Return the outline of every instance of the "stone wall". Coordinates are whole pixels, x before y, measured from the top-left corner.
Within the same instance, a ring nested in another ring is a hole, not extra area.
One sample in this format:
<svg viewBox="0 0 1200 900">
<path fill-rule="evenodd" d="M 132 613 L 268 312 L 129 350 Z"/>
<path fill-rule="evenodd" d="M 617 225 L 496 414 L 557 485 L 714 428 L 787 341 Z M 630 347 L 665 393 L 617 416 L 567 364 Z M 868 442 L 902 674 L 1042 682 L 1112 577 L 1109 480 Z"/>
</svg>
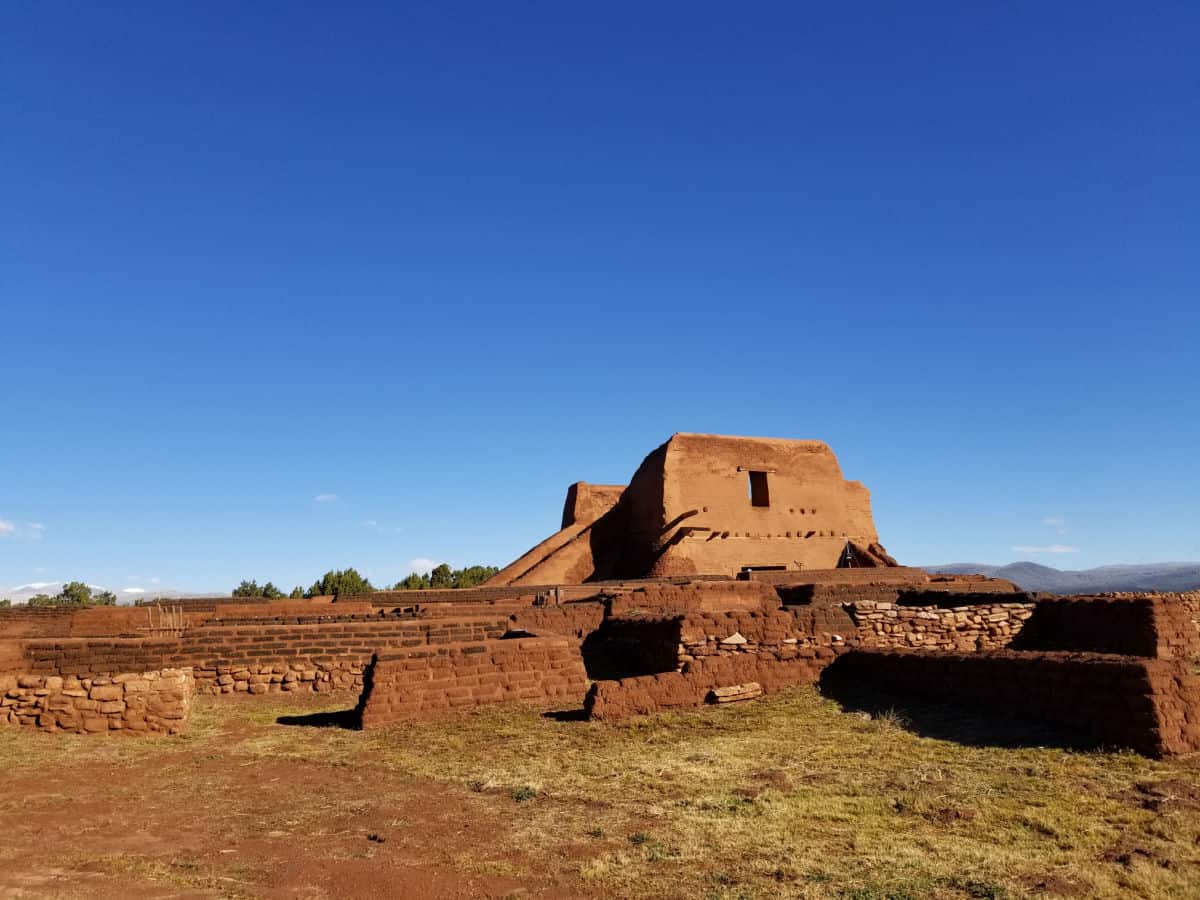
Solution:
<svg viewBox="0 0 1200 900">
<path fill-rule="evenodd" d="M 1035 603 L 1006 601 L 996 596 L 990 602 L 965 605 L 903 605 L 893 602 L 867 600 L 848 604 L 847 611 L 858 627 L 864 647 L 910 647 L 951 650 L 989 650 L 1007 647 L 1034 613 Z M 944 597 L 947 603 L 958 603 L 958 598 Z"/>
<path fill-rule="evenodd" d="M 484 704 L 519 702 L 551 704 L 578 703 L 585 691 L 586 678 L 578 647 L 572 641 L 561 637 L 541 637 L 452 644 L 434 647 L 384 651 L 375 655 L 364 677 L 365 686 L 357 709 L 363 728 L 379 727 L 398 720 L 431 716 Z"/>
<path fill-rule="evenodd" d="M 178 733 L 183 730 L 192 704 L 195 682 L 189 668 L 89 677 L 41 675 L 0 676 L 0 724 L 29 727 L 51 732 L 102 733 L 117 731 L 128 733 Z"/>
<path fill-rule="evenodd" d="M 1000 650 L 971 653 L 920 650 L 864 649 L 845 654 L 822 674 L 822 686 L 836 695 L 842 689 L 867 687 L 896 696 L 956 704 L 1002 716 L 1044 721 L 1067 729 L 1092 744 L 1127 747 L 1153 757 L 1200 751 L 1200 680 L 1184 662 L 1102 654 Z"/>
</svg>

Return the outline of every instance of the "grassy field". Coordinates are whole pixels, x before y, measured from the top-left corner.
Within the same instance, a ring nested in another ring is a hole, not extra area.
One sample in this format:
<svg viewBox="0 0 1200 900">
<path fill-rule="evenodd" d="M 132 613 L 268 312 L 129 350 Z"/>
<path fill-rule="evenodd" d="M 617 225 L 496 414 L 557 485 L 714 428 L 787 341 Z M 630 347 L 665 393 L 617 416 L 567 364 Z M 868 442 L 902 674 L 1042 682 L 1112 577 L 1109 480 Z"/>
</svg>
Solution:
<svg viewBox="0 0 1200 900">
<path fill-rule="evenodd" d="M 0 825 L 19 834 L 29 776 L 68 767 L 87 783 L 88 771 L 138 779 L 153 810 L 159 788 L 198 808 L 218 793 L 229 811 L 220 828 L 260 835 L 262 818 L 311 834 L 334 816 L 367 809 L 385 793 L 435 791 L 439 822 L 460 808 L 463 833 L 477 819 L 485 826 L 462 837 L 450 827 L 429 860 L 407 860 L 398 849 L 390 864 L 429 863 L 461 875 L 526 884 L 529 896 L 766 898 L 771 896 L 876 898 L 1064 896 L 1111 897 L 1200 897 L 1200 762 L 1153 762 L 1128 753 L 1081 752 L 1052 745 L 1053 735 L 984 721 L 935 707 L 840 706 L 809 687 L 744 705 L 602 725 L 515 708 L 494 708 L 457 718 L 363 733 L 336 727 L 337 717 L 320 714 L 349 706 L 346 699 L 199 701 L 187 736 L 165 740 L 55 738 L 8 729 L 0 731 Z M 266 844 L 252 862 L 222 858 L 194 832 L 180 836 L 178 849 L 114 855 L 84 841 L 55 863 L 63 870 L 98 868 L 133 884 L 192 890 L 196 896 L 259 896 L 288 855 Z M 230 787 L 228 771 L 263 772 L 296 772 L 291 791 Z M 392 827 L 422 828 L 420 806 L 389 822 Z M 26 797 L 32 809 L 79 797 Z"/>
</svg>

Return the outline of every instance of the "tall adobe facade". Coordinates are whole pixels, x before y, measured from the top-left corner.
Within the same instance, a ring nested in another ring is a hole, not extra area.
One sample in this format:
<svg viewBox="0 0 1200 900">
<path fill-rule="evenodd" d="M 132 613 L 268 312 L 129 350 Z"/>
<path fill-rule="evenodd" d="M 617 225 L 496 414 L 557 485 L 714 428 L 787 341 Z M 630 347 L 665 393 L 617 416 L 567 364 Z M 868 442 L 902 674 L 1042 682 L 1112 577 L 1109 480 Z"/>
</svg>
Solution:
<svg viewBox="0 0 1200 900">
<path fill-rule="evenodd" d="M 734 575 L 746 569 L 801 569 L 896 565 L 879 544 L 870 508 L 869 491 L 860 483 L 844 479 L 834 453 L 822 442 L 679 433 L 648 455 L 626 487 L 578 483 L 569 487 L 561 529 L 501 571 L 488 584 L 560 584 L 599 580 L 696 575 Z"/>
</svg>

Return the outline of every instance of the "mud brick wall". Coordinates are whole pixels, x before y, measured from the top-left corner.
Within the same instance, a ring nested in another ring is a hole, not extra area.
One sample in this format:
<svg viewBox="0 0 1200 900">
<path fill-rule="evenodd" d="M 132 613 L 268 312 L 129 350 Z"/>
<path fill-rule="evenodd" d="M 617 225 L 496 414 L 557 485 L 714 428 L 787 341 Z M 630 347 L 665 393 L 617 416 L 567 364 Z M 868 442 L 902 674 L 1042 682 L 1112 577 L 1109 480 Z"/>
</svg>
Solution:
<svg viewBox="0 0 1200 900">
<path fill-rule="evenodd" d="M 835 647 L 797 647 L 792 658 L 782 658 L 784 654 L 760 654 L 701 658 L 687 663 L 681 671 L 594 682 L 585 699 L 585 711 L 590 719 L 612 720 L 677 708 L 699 707 L 709 701 L 710 693 L 715 689 L 757 683 L 766 694 L 789 686 L 814 682 L 820 674 L 843 650 Z"/>
<path fill-rule="evenodd" d="M 605 618 L 599 627 L 583 641 L 582 648 L 589 676 L 600 679 L 607 679 L 635 676 L 677 670 L 678 665 L 683 616 L 625 615 Z"/>
<path fill-rule="evenodd" d="M 569 637 L 581 642 L 599 627 L 605 615 L 605 604 L 600 601 L 578 601 L 556 605 L 526 608 L 512 614 L 509 620 L 512 628 L 528 631 L 539 635 L 552 634 Z"/>
<path fill-rule="evenodd" d="M 1161 644 L 1164 635 L 1168 635 L 1175 640 L 1167 640 L 1168 645 L 1173 644 L 1179 648 L 1177 655 L 1200 660 L 1200 591 L 1195 592 L 1117 593 L 1100 595 L 1104 598 L 1145 600 L 1150 599 L 1156 603 L 1155 615 Z"/>
<path fill-rule="evenodd" d="M 199 693 L 255 693 L 303 691 L 358 690 L 362 688 L 362 672 L 376 650 L 387 648 L 407 648 L 498 638 L 508 629 L 505 618 L 465 619 L 401 619 L 390 618 L 323 624 L 263 624 L 211 627 L 184 634 L 179 658 L 193 665 Z"/>
<path fill-rule="evenodd" d="M 14 674 L 109 676 L 123 672 L 184 667 L 193 668 L 197 692 L 210 694 L 348 690 L 360 689 L 362 671 L 377 648 L 415 647 L 500 637 L 508 629 L 505 617 L 460 620 L 444 618 L 430 619 L 373 618 L 364 622 L 357 620 L 315 624 L 261 623 L 190 628 L 179 638 L 98 638 L 25 641 Z"/>
<path fill-rule="evenodd" d="M 100 733 L 179 733 L 185 726 L 194 695 L 194 680 L 190 668 L 90 677 L 43 675 L 0 676 L 0 724 L 37 728 L 47 732 Z"/>
<path fill-rule="evenodd" d="M 0 609 L 0 636 L 7 638 L 69 636 L 71 631 L 71 619 L 74 611 L 66 608 L 44 607 L 29 607 L 24 604 Z"/>
<path fill-rule="evenodd" d="M 879 647 L 916 647 L 952 650 L 982 650 L 1001 649 L 1009 645 L 1034 613 L 1034 602 L 1015 602 L 994 598 L 990 602 L 954 606 L 934 605 L 901 605 L 893 602 L 861 601 L 846 605 L 849 615 L 857 624 L 864 646 Z M 953 596 L 943 598 L 956 604 L 959 598 Z"/>
<path fill-rule="evenodd" d="M 780 603 L 779 595 L 771 586 L 757 582 L 737 581 L 698 581 L 679 584 L 668 583 L 643 585 L 629 590 L 614 590 L 606 596 L 610 616 L 621 616 L 637 612 L 657 614 L 674 613 L 686 613 L 698 610 L 712 611 L 723 610 L 763 610 L 777 608 Z"/>
<path fill-rule="evenodd" d="M 799 649 L 807 647 L 842 647 L 856 645 L 859 640 L 858 629 L 848 615 L 838 608 L 816 609 L 703 613 L 692 613 L 681 620 L 677 669 L 682 670 L 688 663 L 704 658 L 723 656 L 765 655 L 776 660 L 794 659 Z"/>
<path fill-rule="evenodd" d="M 382 651 L 375 656 L 364 677 L 365 684 L 358 708 L 362 728 L 373 728 L 399 720 L 439 715 L 452 710 L 493 703 L 516 702 L 548 704 L 578 703 L 585 691 L 586 678 L 578 647 L 562 636 L 463 643 L 416 649 Z"/>
<path fill-rule="evenodd" d="M 445 603 L 485 603 L 523 598 L 530 604 L 539 592 L 553 592 L 553 587 L 526 586 L 522 585 L 450 589 L 434 589 L 379 591 L 367 594 L 351 595 L 340 598 L 338 602 L 366 602 L 378 607 L 408 606 Z"/>
<path fill-rule="evenodd" d="M 970 707 L 1006 716 L 1047 722 L 1060 726 L 1095 744 L 1127 747 L 1154 757 L 1200 750 L 1200 678 L 1190 673 L 1188 665 L 1175 661 L 1089 653 L 997 651 L 974 653 L 950 653 L 941 651 L 864 649 L 845 654 L 822 674 L 822 685 L 835 692 L 846 687 L 867 687 L 890 694 Z"/>
<path fill-rule="evenodd" d="M 1169 659 L 1200 658 L 1200 637 L 1184 604 L 1169 597 L 1157 595 L 1103 595 L 1042 599 L 1020 636 L 1012 645 L 1017 650 L 1075 650 Z"/>
</svg>

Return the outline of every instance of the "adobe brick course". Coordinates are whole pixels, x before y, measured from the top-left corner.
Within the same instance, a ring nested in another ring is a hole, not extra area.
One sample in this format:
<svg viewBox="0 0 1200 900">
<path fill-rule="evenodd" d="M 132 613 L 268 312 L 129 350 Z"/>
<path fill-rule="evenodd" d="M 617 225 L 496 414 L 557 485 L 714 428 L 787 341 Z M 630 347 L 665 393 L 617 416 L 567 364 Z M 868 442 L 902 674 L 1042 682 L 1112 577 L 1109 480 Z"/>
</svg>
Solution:
<svg viewBox="0 0 1200 900">
<path fill-rule="evenodd" d="M 1096 744 L 1131 748 L 1148 756 L 1161 757 L 1200 750 L 1200 678 L 1187 662 L 1110 654 L 1003 650 L 968 653 L 922 650 L 858 649 L 843 655 L 822 674 L 822 685 L 835 691 L 848 686 L 868 686 L 890 694 L 984 710 L 1001 716 L 1050 722 Z"/>
<path fill-rule="evenodd" d="M 452 643 L 434 647 L 382 651 L 375 654 L 364 676 L 364 689 L 356 712 L 363 728 L 374 728 L 405 719 L 429 717 L 484 704 L 511 702 L 552 704 L 577 703 L 585 691 L 586 677 L 577 644 L 564 637 L 528 637 L 468 643 Z"/>
</svg>

